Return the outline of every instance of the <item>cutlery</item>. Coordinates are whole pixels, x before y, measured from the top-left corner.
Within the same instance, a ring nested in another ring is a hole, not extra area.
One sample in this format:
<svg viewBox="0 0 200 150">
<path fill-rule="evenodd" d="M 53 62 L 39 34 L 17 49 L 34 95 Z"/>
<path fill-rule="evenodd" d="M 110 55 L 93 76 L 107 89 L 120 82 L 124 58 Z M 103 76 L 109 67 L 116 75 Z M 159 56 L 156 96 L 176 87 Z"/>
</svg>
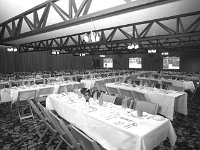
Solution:
<svg viewBox="0 0 200 150">
<path fill-rule="evenodd" d="M 134 122 L 130 124 L 124 126 L 125 128 L 129 128 L 135 126 L 137 126 L 137 123 Z"/>
</svg>

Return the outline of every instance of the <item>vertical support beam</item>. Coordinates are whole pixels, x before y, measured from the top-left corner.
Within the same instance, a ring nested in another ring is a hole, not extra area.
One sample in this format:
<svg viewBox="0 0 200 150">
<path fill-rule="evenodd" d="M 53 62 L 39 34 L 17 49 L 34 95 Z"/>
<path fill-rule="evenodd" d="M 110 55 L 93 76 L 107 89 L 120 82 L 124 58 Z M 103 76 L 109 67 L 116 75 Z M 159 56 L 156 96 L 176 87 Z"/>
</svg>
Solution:
<svg viewBox="0 0 200 150">
<path fill-rule="evenodd" d="M 182 32 L 183 33 L 185 33 L 185 30 L 181 19 L 180 17 L 179 21 Z"/>
<path fill-rule="evenodd" d="M 69 15 L 71 20 L 73 17 L 73 8 L 74 10 L 75 15 L 77 13 L 77 9 L 76 5 L 75 0 L 69 0 Z"/>
<path fill-rule="evenodd" d="M 0 39 L 3 39 L 5 34 L 5 25 L 3 25 L 0 33 Z"/>
<path fill-rule="evenodd" d="M 33 16 L 34 28 L 36 29 L 39 23 L 39 19 L 38 15 L 37 10 L 34 10 L 33 12 Z"/>
<path fill-rule="evenodd" d="M 16 27 L 15 20 L 12 20 L 12 34 L 13 36 L 16 30 Z"/>
<path fill-rule="evenodd" d="M 179 26 L 180 22 L 180 18 L 179 16 L 176 20 L 176 33 L 178 36 L 179 33 L 179 29 L 180 31 Z"/>
<path fill-rule="evenodd" d="M 19 35 L 21 32 L 22 25 L 23 21 L 23 17 L 21 17 L 18 22 L 14 35 Z"/>
</svg>

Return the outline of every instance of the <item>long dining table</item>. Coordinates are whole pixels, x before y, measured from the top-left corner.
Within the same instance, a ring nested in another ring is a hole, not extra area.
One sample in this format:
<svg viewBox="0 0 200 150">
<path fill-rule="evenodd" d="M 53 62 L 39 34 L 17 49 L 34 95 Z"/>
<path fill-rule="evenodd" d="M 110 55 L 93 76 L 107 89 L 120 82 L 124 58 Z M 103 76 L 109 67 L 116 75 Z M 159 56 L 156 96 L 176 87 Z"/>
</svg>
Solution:
<svg viewBox="0 0 200 150">
<path fill-rule="evenodd" d="M 59 86 L 62 85 L 77 84 L 81 84 L 80 82 L 72 81 L 68 81 L 66 82 L 58 82 L 47 84 L 38 84 L 38 85 L 36 84 L 28 86 L 26 85 L 17 87 L 5 88 L 0 91 L 1 101 L 2 102 L 9 102 L 11 101 L 13 103 L 17 101 L 18 97 L 18 93 L 22 91 L 26 91 L 33 90 L 39 91 L 39 89 L 50 87 L 53 87 L 53 92 L 51 93 L 58 93 Z"/>
<path fill-rule="evenodd" d="M 134 110 L 127 108 L 126 109 L 121 106 L 108 102 L 100 106 L 97 100 L 91 99 L 88 105 L 85 101 L 84 97 L 80 98 L 77 94 L 71 92 L 67 94 L 53 94 L 47 97 L 46 104 L 46 108 L 49 110 L 54 110 L 64 119 L 84 132 L 93 139 L 103 146 L 106 150 L 150 150 L 156 147 L 161 143 L 168 138 L 170 142 L 172 147 L 174 146 L 177 138 L 172 125 L 169 119 L 160 116 L 151 115 L 146 113 L 141 117 L 137 117 L 137 113 Z M 161 119 L 155 119 L 159 117 Z"/>
<path fill-rule="evenodd" d="M 117 89 L 121 88 L 127 90 L 134 91 L 142 93 L 144 93 L 150 102 L 158 104 L 161 108 L 159 112 L 160 114 L 165 116 L 166 117 L 171 120 L 173 120 L 175 111 L 183 114 L 186 115 L 188 114 L 187 103 L 187 93 L 185 92 L 181 92 L 177 91 L 160 89 L 149 87 L 140 86 L 132 87 L 134 86 L 123 83 L 125 84 L 110 83 L 107 83 L 106 86 L 108 87 L 112 87 Z"/>
<path fill-rule="evenodd" d="M 152 78 L 140 77 L 137 79 L 150 80 L 156 81 L 160 84 L 162 84 L 162 81 L 168 82 L 172 84 L 173 86 L 177 87 L 181 87 L 185 90 L 189 90 L 193 92 L 195 89 L 195 87 L 193 81 L 178 80 L 170 79 L 166 79 L 162 78 L 160 79 Z"/>
</svg>

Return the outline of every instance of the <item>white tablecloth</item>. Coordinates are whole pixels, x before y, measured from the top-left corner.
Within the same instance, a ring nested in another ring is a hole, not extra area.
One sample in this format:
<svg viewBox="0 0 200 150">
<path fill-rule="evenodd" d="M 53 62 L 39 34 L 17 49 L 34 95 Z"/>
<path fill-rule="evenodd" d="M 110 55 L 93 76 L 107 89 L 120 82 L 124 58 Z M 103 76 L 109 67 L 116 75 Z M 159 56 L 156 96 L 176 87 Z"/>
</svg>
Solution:
<svg viewBox="0 0 200 150">
<path fill-rule="evenodd" d="M 96 102 L 91 102 L 89 107 L 85 105 L 85 100 L 78 99 L 76 95 L 72 94 L 65 96 L 60 95 L 62 94 L 53 94 L 48 97 L 46 103 L 46 108 L 50 110 L 54 110 L 63 118 L 83 131 L 99 143 L 108 150 L 150 150 L 159 145 L 163 141 L 168 138 L 172 146 L 175 145 L 176 138 L 177 138 L 171 123 L 166 117 L 164 120 L 160 121 L 153 120 L 152 118 L 139 118 L 131 116 L 129 114 L 135 115 L 136 113 L 135 111 L 128 109 L 124 109 L 120 106 L 109 103 L 106 105 L 100 107 Z M 130 128 L 125 128 L 125 125 L 130 124 L 130 120 L 134 121 L 137 125 Z M 128 117 L 128 121 L 126 120 Z"/>
<path fill-rule="evenodd" d="M 109 87 L 121 88 L 129 90 L 136 91 L 143 93 L 147 96 L 152 103 L 157 103 L 161 108 L 160 112 L 159 113 L 165 116 L 171 120 L 173 120 L 173 115 L 175 110 L 176 111 L 185 115 L 189 114 L 188 113 L 187 106 L 187 93 L 183 92 L 171 91 L 166 91 L 161 89 L 145 88 L 144 87 L 142 88 L 138 86 L 138 87 L 127 86 L 124 84 L 118 85 L 114 83 L 107 83 L 106 86 Z"/>
</svg>

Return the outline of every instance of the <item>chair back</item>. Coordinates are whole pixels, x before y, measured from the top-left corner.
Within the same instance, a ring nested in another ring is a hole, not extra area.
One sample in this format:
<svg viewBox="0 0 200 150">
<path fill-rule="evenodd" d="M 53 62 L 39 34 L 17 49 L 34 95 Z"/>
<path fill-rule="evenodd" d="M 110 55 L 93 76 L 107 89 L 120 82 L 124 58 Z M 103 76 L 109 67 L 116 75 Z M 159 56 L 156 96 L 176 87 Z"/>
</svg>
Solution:
<svg viewBox="0 0 200 150">
<path fill-rule="evenodd" d="M 155 86 L 159 83 L 157 81 L 153 80 L 149 80 L 149 87 L 157 87 Z"/>
<path fill-rule="evenodd" d="M 69 148 L 73 148 L 76 147 L 77 149 L 77 150 L 81 149 L 80 148 L 77 141 L 76 140 L 73 136 L 70 130 L 69 129 L 69 125 L 71 124 L 66 123 L 68 124 L 64 123 L 64 121 L 51 111 L 49 111 L 50 118 L 52 122 L 56 128 L 56 129 L 62 138 L 67 144 L 69 146 L 71 147 Z"/>
<path fill-rule="evenodd" d="M 149 99 L 144 95 L 146 94 L 135 91 L 132 91 L 134 96 L 136 100 L 145 101 L 149 101 Z"/>
<path fill-rule="evenodd" d="M 64 93 L 68 93 L 68 89 L 67 89 L 66 85 L 59 85 L 58 92 L 58 94 Z"/>
<path fill-rule="evenodd" d="M 97 85 L 97 90 L 100 92 L 108 93 L 108 91 L 105 85 L 104 84 L 102 85 Z"/>
<path fill-rule="evenodd" d="M 34 111 L 39 117 L 40 120 L 44 121 L 45 120 L 45 116 L 43 114 L 35 104 L 32 100 L 28 100 L 28 102 L 31 107 Z"/>
<path fill-rule="evenodd" d="M 97 142 L 89 137 L 89 136 L 84 133 L 74 126 L 72 125 L 70 125 L 70 128 L 73 135 L 81 146 L 83 150 L 103 150 L 103 146 L 102 148 L 101 145 L 97 144 Z"/>
<path fill-rule="evenodd" d="M 107 86 L 107 89 L 110 95 L 120 96 L 120 93 L 118 89 L 116 88 Z"/>
<path fill-rule="evenodd" d="M 184 91 L 184 87 L 171 86 L 171 89 L 175 91 L 185 92 Z"/>
<path fill-rule="evenodd" d="M 157 104 L 144 101 L 137 100 L 136 103 L 136 107 L 135 105 L 136 109 L 137 110 L 141 110 L 142 112 L 146 112 L 150 114 L 156 115 L 157 113 L 158 105 Z"/>
<path fill-rule="evenodd" d="M 34 99 L 36 95 L 36 90 L 29 90 L 25 91 L 19 91 L 18 96 L 18 100 L 16 101 L 23 101 L 29 99 Z"/>
<path fill-rule="evenodd" d="M 162 87 L 163 89 L 167 89 L 172 87 L 172 82 L 162 81 Z"/>
<path fill-rule="evenodd" d="M 43 79 L 42 78 L 40 79 L 35 79 L 35 84 L 43 84 Z"/>
<path fill-rule="evenodd" d="M 4 88 L 6 88 L 4 87 L 9 84 L 6 83 L 0 83 L 0 90 Z"/>
<path fill-rule="evenodd" d="M 101 93 L 100 98 L 105 102 L 109 102 L 114 103 L 115 97 L 116 96 L 105 94 L 106 93 Z"/>
<path fill-rule="evenodd" d="M 84 83 L 77 83 L 72 86 L 72 90 L 76 89 L 80 89 L 84 87 Z"/>
<path fill-rule="evenodd" d="M 37 102 L 37 104 L 39 108 L 45 117 L 45 122 L 47 126 L 48 126 L 51 131 L 56 132 L 56 128 L 52 122 L 50 118 L 49 112 L 48 111 L 45 107 L 40 104 L 40 102 Z"/>
<path fill-rule="evenodd" d="M 68 84 L 65 86 L 68 92 L 72 92 L 73 88 L 73 84 Z"/>
<path fill-rule="evenodd" d="M 117 105 L 122 105 L 123 98 L 119 96 L 116 96 L 115 101 L 114 99 L 114 104 Z"/>
<path fill-rule="evenodd" d="M 120 95 L 123 97 L 129 97 L 133 99 L 135 99 L 135 98 L 132 91 L 131 90 L 119 88 Z"/>
<path fill-rule="evenodd" d="M 46 109 L 45 112 L 46 110 L 47 116 L 54 126 L 59 134 L 62 135 L 66 134 L 65 133 L 64 129 L 59 125 L 59 120 L 60 120 L 53 112 Z"/>
<path fill-rule="evenodd" d="M 40 88 L 37 94 L 37 97 L 42 97 L 46 96 L 47 97 L 49 95 L 53 93 L 54 87 L 47 87 L 43 88 Z"/>
<path fill-rule="evenodd" d="M 22 84 L 22 80 L 14 80 L 16 81 L 12 81 L 11 84 L 13 86 L 20 86 Z"/>
</svg>

